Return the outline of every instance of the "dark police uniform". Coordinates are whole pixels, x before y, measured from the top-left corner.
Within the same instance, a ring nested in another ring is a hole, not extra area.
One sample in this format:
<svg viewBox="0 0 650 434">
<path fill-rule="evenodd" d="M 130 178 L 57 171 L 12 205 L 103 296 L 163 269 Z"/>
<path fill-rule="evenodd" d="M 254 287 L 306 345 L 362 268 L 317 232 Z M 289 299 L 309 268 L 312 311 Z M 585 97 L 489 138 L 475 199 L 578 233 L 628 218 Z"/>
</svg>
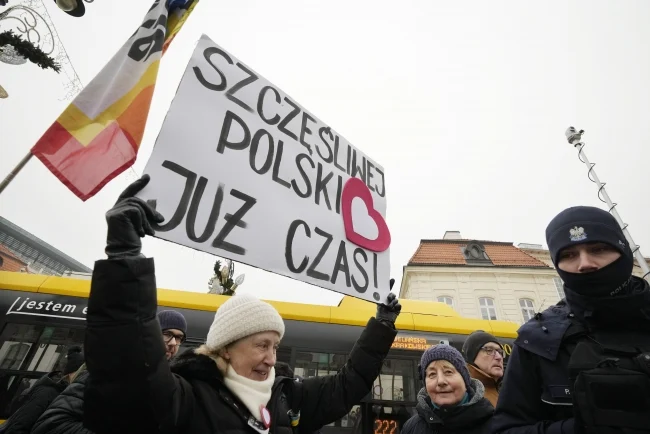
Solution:
<svg viewBox="0 0 650 434">
<path fill-rule="evenodd" d="M 493 433 L 516 434 L 650 434 L 650 287 L 645 280 L 632 276 L 633 254 L 617 221 L 606 211 L 592 207 L 573 207 L 560 212 L 546 228 L 546 238 L 552 260 L 565 284 L 566 299 L 536 316 L 520 328 L 508 365 L 491 427 Z M 611 254 L 614 249 L 620 253 L 619 259 L 598 268 L 599 259 Z M 566 267 L 558 267 L 565 257 L 567 261 Z M 584 247 L 573 247 L 580 244 L 592 244 Z"/>
</svg>

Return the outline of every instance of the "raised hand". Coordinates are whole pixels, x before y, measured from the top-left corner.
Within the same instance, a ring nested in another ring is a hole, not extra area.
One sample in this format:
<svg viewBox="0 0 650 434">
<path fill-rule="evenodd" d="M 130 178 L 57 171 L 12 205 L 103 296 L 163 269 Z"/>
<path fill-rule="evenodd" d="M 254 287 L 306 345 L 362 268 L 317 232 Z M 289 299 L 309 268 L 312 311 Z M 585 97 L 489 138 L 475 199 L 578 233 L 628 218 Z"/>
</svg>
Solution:
<svg viewBox="0 0 650 434">
<path fill-rule="evenodd" d="M 149 175 L 145 175 L 131 184 L 124 190 L 113 207 L 106 214 L 106 220 L 108 225 L 106 253 L 109 258 L 141 257 L 142 239 L 146 234 L 151 236 L 155 233 L 150 223 L 160 223 L 164 221 L 164 217 L 155 210 L 155 201 L 146 202 L 134 196 L 144 188 L 150 181 Z"/>
</svg>

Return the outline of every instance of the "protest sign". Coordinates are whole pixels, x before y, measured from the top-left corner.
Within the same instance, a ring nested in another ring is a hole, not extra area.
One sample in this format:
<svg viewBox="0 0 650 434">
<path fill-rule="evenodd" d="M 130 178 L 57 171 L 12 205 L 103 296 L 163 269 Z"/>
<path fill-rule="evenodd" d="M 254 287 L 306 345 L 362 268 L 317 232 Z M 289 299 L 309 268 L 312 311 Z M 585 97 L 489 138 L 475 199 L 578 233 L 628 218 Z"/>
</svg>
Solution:
<svg viewBox="0 0 650 434">
<path fill-rule="evenodd" d="M 276 87 L 204 35 L 199 41 L 185 72 L 145 169 L 152 182 L 138 195 L 145 200 L 156 200 L 157 210 L 167 219 L 155 228 L 157 237 L 342 293 L 375 302 L 384 302 L 389 292 L 390 254 L 390 233 L 386 224 L 386 192 L 383 168 Z"/>
</svg>

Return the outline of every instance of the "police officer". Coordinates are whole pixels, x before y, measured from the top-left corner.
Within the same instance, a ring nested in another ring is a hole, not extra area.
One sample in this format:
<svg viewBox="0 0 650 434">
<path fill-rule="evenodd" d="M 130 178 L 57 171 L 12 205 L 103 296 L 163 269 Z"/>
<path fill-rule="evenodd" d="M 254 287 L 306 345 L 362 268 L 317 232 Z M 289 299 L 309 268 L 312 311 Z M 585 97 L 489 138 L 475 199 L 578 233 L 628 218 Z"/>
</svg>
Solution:
<svg viewBox="0 0 650 434">
<path fill-rule="evenodd" d="M 633 254 L 616 220 L 608 212 L 592 207 L 573 207 L 563 211 L 554 218 L 546 229 L 546 238 L 552 260 L 564 282 L 565 300 L 537 315 L 520 328 L 508 366 L 492 423 L 492 432 L 510 434 L 553 434 L 650 433 L 650 290 L 647 281 L 632 275 Z"/>
</svg>

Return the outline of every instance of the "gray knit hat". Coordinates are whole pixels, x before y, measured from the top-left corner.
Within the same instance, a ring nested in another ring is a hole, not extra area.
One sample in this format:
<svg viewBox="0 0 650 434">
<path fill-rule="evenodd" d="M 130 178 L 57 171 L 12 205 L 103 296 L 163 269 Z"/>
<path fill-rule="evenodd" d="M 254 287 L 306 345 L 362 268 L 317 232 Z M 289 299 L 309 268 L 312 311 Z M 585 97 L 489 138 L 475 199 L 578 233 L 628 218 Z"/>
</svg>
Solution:
<svg viewBox="0 0 650 434">
<path fill-rule="evenodd" d="M 452 364 L 461 375 L 468 391 L 470 390 L 471 383 L 469 371 L 462 354 L 458 350 L 451 346 L 444 344 L 439 344 L 431 347 L 424 352 L 421 358 L 419 369 L 422 380 L 425 383 L 425 376 L 426 368 L 433 362 L 439 360 L 445 360 Z"/>
<path fill-rule="evenodd" d="M 162 331 L 172 329 L 176 329 L 182 331 L 184 335 L 187 335 L 187 325 L 185 317 L 179 312 L 171 310 L 166 310 L 158 313 L 158 318 Z"/>
</svg>

